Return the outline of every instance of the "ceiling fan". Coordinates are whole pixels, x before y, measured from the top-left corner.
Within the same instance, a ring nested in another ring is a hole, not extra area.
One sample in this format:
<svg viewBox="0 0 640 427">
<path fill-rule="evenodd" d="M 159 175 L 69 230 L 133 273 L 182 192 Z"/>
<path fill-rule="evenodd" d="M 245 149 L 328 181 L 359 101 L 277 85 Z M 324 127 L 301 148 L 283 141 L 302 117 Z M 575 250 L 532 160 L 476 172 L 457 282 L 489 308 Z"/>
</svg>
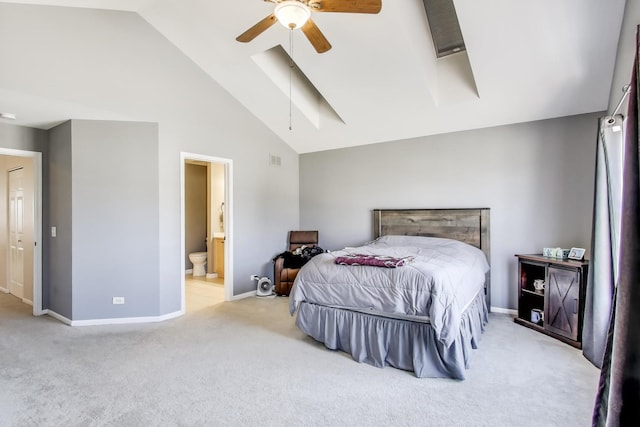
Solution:
<svg viewBox="0 0 640 427">
<path fill-rule="evenodd" d="M 312 12 L 331 12 L 376 14 L 381 10 L 382 0 L 264 0 L 275 4 L 274 12 L 253 26 L 235 39 L 240 42 L 249 42 L 269 28 L 277 21 L 291 30 L 300 28 L 318 53 L 323 53 L 331 49 L 331 45 L 317 26 L 310 17 Z"/>
</svg>

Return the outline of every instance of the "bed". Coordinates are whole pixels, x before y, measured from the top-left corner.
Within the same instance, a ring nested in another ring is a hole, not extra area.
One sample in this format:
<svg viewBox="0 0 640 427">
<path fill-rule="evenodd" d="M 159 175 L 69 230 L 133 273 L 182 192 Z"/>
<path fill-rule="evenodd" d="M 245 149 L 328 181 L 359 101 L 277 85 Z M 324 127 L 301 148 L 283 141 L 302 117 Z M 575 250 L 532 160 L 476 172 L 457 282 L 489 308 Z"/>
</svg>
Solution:
<svg viewBox="0 0 640 427">
<path fill-rule="evenodd" d="M 366 244 L 315 256 L 299 271 L 290 294 L 289 307 L 299 329 L 330 349 L 350 353 L 354 360 L 379 367 L 389 366 L 413 372 L 418 377 L 438 377 L 463 379 L 469 366 L 472 349 L 477 348 L 479 339 L 488 321 L 488 309 L 490 305 L 489 254 L 489 209 L 429 209 L 373 210 L 374 240 Z"/>
</svg>

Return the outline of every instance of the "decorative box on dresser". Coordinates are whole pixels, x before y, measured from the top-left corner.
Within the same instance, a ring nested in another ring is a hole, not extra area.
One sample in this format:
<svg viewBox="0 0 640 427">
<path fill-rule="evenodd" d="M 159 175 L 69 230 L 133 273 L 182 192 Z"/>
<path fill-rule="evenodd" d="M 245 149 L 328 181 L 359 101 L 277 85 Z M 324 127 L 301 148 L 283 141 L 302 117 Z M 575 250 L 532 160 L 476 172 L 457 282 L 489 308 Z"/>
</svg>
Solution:
<svg viewBox="0 0 640 427">
<path fill-rule="evenodd" d="M 546 257 L 541 255 L 518 255 L 518 313 L 515 322 L 558 339 L 577 348 L 582 348 L 581 338 L 583 319 L 586 282 L 588 270 L 588 260 L 581 261 Z M 544 280 L 544 289 L 536 290 L 533 283 L 537 280 Z M 545 313 L 541 317 L 538 313 Z"/>
</svg>

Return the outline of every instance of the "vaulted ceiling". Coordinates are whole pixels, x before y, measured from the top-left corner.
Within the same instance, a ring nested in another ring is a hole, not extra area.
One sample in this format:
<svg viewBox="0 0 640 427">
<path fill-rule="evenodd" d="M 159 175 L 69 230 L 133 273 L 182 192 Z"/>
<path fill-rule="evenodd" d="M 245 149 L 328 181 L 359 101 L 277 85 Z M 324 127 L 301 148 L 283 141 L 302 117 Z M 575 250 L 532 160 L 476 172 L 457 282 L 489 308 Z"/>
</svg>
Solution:
<svg viewBox="0 0 640 427">
<path fill-rule="evenodd" d="M 366 144 L 607 110 L 620 28 L 625 0 L 453 0 L 467 50 L 441 59 L 436 57 L 422 0 L 383 0 L 380 14 L 314 13 L 313 18 L 333 47 L 327 52 L 319 55 L 300 31 L 294 31 L 290 40 L 289 30 L 276 24 L 249 43 L 239 43 L 234 38 L 273 11 L 273 3 L 256 0 L 19 0 L 7 2 L 132 11 L 137 13 L 189 57 L 269 128 L 299 153 Z M 65 113 L 64 108 L 52 100 L 31 100 L 29 105 L 38 105 L 15 123 L 46 128 L 48 122 L 41 119 Z M 0 99 L 0 110 L 11 110 L 10 102 L 27 102 L 18 95 L 5 90 Z M 286 53 L 291 53 L 297 68 L 290 81 Z M 303 81 L 312 85 L 314 90 L 300 85 Z"/>
</svg>

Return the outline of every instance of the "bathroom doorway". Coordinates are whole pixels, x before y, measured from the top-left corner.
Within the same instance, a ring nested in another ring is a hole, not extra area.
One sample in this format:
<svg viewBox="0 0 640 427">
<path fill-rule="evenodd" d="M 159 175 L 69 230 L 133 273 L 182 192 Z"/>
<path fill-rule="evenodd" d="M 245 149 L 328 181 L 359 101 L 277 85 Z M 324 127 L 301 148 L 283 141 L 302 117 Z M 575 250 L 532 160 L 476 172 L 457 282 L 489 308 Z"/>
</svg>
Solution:
<svg viewBox="0 0 640 427">
<path fill-rule="evenodd" d="M 232 202 L 231 191 L 232 185 L 231 160 L 190 153 L 181 153 L 181 173 L 182 263 L 182 312 L 195 311 L 225 301 L 231 300 L 233 296 L 232 259 Z"/>
</svg>

